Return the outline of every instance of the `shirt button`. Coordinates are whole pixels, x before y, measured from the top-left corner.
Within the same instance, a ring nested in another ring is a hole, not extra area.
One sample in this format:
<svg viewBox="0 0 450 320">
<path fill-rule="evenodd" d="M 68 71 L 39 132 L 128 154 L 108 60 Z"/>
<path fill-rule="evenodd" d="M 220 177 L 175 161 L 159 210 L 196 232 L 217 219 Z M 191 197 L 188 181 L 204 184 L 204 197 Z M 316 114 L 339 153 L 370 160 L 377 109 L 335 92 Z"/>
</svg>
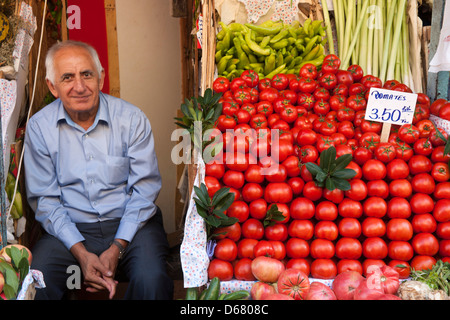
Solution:
<svg viewBox="0 0 450 320">
<path fill-rule="evenodd" d="M 93 179 L 91 179 L 90 182 L 92 184 L 96 181 Z"/>
<path fill-rule="evenodd" d="M 95 207 L 97 205 L 97 201 L 95 201 L 92 203 Z"/>
<path fill-rule="evenodd" d="M 89 155 L 88 159 L 91 160 L 94 158 L 93 155 Z"/>
</svg>

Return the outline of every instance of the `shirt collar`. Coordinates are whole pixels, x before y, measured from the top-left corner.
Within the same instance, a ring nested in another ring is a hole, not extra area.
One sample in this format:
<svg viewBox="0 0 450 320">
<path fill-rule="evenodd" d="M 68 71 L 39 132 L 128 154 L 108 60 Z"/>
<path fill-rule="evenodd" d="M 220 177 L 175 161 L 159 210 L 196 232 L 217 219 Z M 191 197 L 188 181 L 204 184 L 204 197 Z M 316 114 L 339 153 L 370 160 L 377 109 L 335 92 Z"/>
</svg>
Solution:
<svg viewBox="0 0 450 320">
<path fill-rule="evenodd" d="M 100 92 L 99 97 L 99 108 L 95 118 L 94 123 L 91 128 L 93 128 L 92 129 L 96 127 L 99 121 L 105 122 L 107 124 L 111 123 L 110 122 L 109 109 L 108 102 L 106 98 L 104 93 Z M 77 127 L 77 125 L 70 117 L 64 108 L 62 101 L 59 98 L 59 103 L 57 121 L 58 123 L 62 120 L 66 121 L 69 125 L 76 127 Z"/>
</svg>

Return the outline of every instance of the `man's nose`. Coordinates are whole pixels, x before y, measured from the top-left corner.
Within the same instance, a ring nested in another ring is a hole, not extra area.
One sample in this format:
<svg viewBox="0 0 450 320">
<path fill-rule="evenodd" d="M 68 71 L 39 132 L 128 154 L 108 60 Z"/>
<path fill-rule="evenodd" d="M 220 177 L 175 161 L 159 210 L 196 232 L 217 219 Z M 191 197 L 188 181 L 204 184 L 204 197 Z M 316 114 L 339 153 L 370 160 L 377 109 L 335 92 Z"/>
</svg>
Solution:
<svg viewBox="0 0 450 320">
<path fill-rule="evenodd" d="M 86 88 L 85 82 L 82 78 L 78 76 L 79 77 L 75 77 L 74 86 L 73 88 L 78 92 L 83 92 Z"/>
</svg>

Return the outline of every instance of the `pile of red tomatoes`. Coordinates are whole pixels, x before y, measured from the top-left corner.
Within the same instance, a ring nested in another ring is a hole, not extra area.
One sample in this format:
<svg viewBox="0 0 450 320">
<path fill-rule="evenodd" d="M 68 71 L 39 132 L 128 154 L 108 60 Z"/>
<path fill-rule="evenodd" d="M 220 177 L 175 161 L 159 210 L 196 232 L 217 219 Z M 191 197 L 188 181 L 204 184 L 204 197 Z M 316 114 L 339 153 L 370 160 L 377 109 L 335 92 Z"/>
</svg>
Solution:
<svg viewBox="0 0 450 320">
<path fill-rule="evenodd" d="M 206 163 L 205 183 L 211 196 L 222 187 L 228 187 L 235 195 L 235 200 L 225 213 L 229 216 L 238 218 L 238 223 L 217 231 L 216 244 L 208 272 L 210 278 L 218 277 L 222 280 L 255 280 L 251 270 L 251 261 L 258 256 L 268 256 L 280 260 L 289 268 L 298 268 L 313 278 L 329 279 L 346 270 L 354 270 L 364 275 L 370 265 L 388 265 L 394 267 L 404 279 L 409 276 L 411 266 L 416 269 L 428 268 L 439 259 L 450 261 L 450 175 L 448 166 L 450 155 L 444 155 L 447 133 L 441 129 L 437 129 L 429 119 L 432 103 L 425 94 L 419 92 L 413 123 L 392 127 L 388 141 L 381 141 L 382 123 L 364 120 L 370 87 L 375 87 L 406 92 L 412 92 L 407 86 L 394 80 L 383 84 L 378 77 L 363 74 L 362 68 L 354 64 L 346 70 L 340 70 L 340 59 L 334 55 L 327 55 L 320 70 L 311 64 L 304 65 L 298 75 L 279 74 L 270 79 L 259 79 L 257 74 L 249 70 L 231 81 L 217 77 L 212 88 L 216 92 L 222 92 L 222 114 L 216 123 L 222 137 L 223 151 L 212 160 Z M 319 163 L 321 152 L 330 147 L 335 147 L 337 157 L 349 153 L 353 156 L 348 168 L 356 170 L 356 176 L 350 180 L 350 190 L 328 189 L 317 185 L 304 164 L 308 162 Z M 284 218 L 270 223 L 267 213 L 274 205 Z"/>
</svg>

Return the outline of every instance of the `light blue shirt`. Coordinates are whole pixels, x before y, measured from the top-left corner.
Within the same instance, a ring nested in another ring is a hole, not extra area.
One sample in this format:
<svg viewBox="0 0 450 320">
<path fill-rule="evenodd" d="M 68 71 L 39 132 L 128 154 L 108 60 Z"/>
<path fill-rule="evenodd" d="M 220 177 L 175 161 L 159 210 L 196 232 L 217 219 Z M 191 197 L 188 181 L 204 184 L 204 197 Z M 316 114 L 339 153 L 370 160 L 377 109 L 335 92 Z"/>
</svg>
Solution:
<svg viewBox="0 0 450 320">
<path fill-rule="evenodd" d="M 36 219 L 48 233 L 60 239 L 69 250 L 76 243 L 84 240 L 74 223 L 88 223 L 120 218 L 120 224 L 115 237 L 131 242 L 137 230 L 156 212 L 155 201 L 161 189 L 161 179 L 154 147 L 154 141 L 150 122 L 141 110 L 124 100 L 100 93 L 100 105 L 94 124 L 87 130 L 74 123 L 66 112 L 60 99 L 49 104 L 30 118 L 26 130 L 24 156 L 24 163 L 28 201 L 35 214 Z"/>
</svg>

